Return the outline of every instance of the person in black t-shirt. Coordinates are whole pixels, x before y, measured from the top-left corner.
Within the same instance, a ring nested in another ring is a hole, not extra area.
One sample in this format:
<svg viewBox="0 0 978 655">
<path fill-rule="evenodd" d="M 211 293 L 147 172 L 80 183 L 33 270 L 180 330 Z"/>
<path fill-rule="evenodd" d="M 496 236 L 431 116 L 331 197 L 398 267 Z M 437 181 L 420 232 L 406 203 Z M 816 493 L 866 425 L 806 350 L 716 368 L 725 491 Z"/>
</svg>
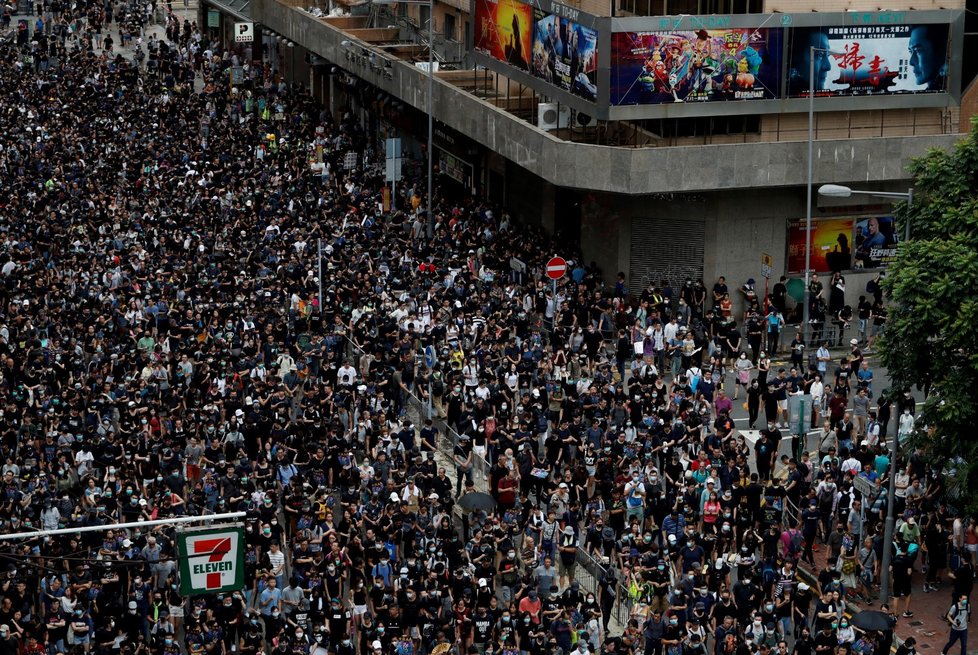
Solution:
<svg viewBox="0 0 978 655">
<path fill-rule="evenodd" d="M 809 619 L 811 606 L 814 596 L 808 584 L 803 582 L 799 582 L 791 596 L 792 612 L 792 621 L 796 635 L 801 635 L 803 631 L 807 631 L 809 627 Z"/>
<path fill-rule="evenodd" d="M 820 631 L 815 635 L 814 639 L 815 655 L 830 655 L 834 652 L 838 642 L 831 622 L 825 622 Z"/>
</svg>

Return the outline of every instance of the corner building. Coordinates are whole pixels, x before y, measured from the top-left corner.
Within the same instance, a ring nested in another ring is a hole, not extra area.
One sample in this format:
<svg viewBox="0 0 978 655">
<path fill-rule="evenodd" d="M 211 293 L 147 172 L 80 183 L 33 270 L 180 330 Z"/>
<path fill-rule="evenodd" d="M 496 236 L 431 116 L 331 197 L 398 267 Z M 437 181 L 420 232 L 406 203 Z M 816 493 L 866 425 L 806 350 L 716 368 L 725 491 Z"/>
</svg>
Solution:
<svg viewBox="0 0 978 655">
<path fill-rule="evenodd" d="M 708 288 L 722 274 L 732 290 L 749 278 L 803 277 L 808 185 L 813 185 L 812 269 L 821 273 L 840 268 L 849 278 L 847 301 L 853 304 L 907 230 L 892 220 L 890 200 L 860 194 L 843 199 L 818 196 L 818 186 L 831 183 L 866 191 L 907 192 L 909 161 L 933 148 L 949 148 L 969 125 L 960 108 L 975 105 L 970 66 L 965 61 L 965 0 L 926 0 L 882 6 L 869 0 L 539 0 L 446 0 L 392 4 L 355 0 L 322 0 L 297 6 L 296 0 L 203 0 L 201 20 L 216 35 L 232 42 L 235 21 L 255 22 L 255 42 L 244 45 L 244 57 L 271 62 L 291 80 L 305 82 L 327 107 L 353 106 L 373 139 L 401 138 L 407 151 L 419 153 L 427 138 L 427 112 L 434 114 L 434 153 L 441 183 L 460 193 L 478 193 L 509 207 L 519 218 L 579 240 L 586 260 L 598 262 L 608 282 L 622 270 L 633 294 L 664 278 L 677 287 L 685 277 L 705 279 Z M 438 66 L 430 99 L 426 69 L 430 27 Z M 813 162 L 811 179 L 808 166 L 810 101 Z"/>
</svg>

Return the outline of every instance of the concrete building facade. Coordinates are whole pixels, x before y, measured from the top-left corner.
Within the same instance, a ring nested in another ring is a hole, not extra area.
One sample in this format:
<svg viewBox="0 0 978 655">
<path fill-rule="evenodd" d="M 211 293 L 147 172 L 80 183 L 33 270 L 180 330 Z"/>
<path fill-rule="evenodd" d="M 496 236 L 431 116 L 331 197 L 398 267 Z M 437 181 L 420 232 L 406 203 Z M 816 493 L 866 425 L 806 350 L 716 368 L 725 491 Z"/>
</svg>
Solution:
<svg viewBox="0 0 978 655">
<path fill-rule="evenodd" d="M 527 75 L 499 66 L 440 71 L 435 77 L 433 97 L 427 95 L 427 73 L 413 61 L 424 48 L 405 39 L 399 25 L 371 26 L 369 16 L 318 17 L 306 9 L 276 0 L 251 0 L 245 11 L 216 0 L 206 0 L 210 9 L 223 12 L 231 20 L 252 20 L 263 35 L 265 57 L 273 56 L 289 78 L 305 82 L 326 106 L 357 106 L 379 137 L 397 136 L 424 141 L 428 111 L 435 117 L 435 145 L 440 157 L 450 157 L 454 178 L 465 191 L 480 193 L 511 208 L 519 218 L 578 238 L 585 259 L 598 263 L 608 280 L 621 270 L 634 291 L 663 278 L 703 277 L 708 286 L 721 274 L 732 288 L 751 277 L 761 281 L 761 253 L 772 258 L 772 284 L 782 274 L 801 275 L 792 256 L 792 221 L 805 219 L 808 181 L 808 100 L 798 97 L 767 101 L 763 110 L 753 110 L 749 102 L 714 106 L 672 105 L 628 108 L 624 119 L 593 119 L 602 109 L 573 99 L 571 126 L 541 130 L 536 121 L 540 103 L 568 98 L 568 94 L 524 79 Z M 753 9 L 758 14 L 732 14 L 733 24 L 756 25 L 773 19 L 808 24 L 858 20 L 871 24 L 941 22 L 950 26 L 946 93 L 815 99 L 812 184 L 837 183 L 868 190 L 907 191 L 909 162 L 932 148 L 952 147 L 967 122 L 961 118 L 961 79 L 963 0 L 940 4 L 928 0 L 879 12 L 876 3 L 860 0 L 693 1 L 653 0 L 637 3 L 646 12 L 675 7 L 726 7 L 729 12 Z M 567 7 L 590 12 L 600 29 L 622 31 L 669 18 L 662 15 L 635 16 L 636 0 L 585 0 Z M 883 200 L 821 198 L 814 194 L 813 219 L 846 217 L 854 221 L 889 213 Z M 472 12 L 455 3 L 437 3 L 436 22 L 453 13 L 451 49 L 472 40 Z M 861 269 L 856 261 L 846 269 L 852 304 L 874 270 Z M 440 56 L 461 66 L 466 57 Z"/>
</svg>

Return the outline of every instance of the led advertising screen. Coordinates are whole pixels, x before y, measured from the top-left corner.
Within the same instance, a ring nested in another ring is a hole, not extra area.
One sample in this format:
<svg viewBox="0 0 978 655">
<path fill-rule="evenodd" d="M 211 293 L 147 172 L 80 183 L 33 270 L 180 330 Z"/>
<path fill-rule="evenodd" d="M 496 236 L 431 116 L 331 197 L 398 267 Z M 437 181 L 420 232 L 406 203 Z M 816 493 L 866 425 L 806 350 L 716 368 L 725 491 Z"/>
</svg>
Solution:
<svg viewBox="0 0 978 655">
<path fill-rule="evenodd" d="M 495 59 L 528 71 L 530 62 L 533 24 L 533 10 L 531 6 L 512 0 L 476 0 L 475 15 L 475 50 Z"/>
<path fill-rule="evenodd" d="M 597 100 L 597 30 L 535 9 L 534 20 L 532 70 L 533 75 L 565 90 L 592 101 Z"/>
<path fill-rule="evenodd" d="M 812 271 L 824 272 L 848 270 L 852 268 L 852 238 L 854 226 L 854 218 L 833 218 L 812 221 L 810 262 Z M 789 272 L 802 272 L 805 268 L 805 221 L 794 221 L 789 225 L 787 267 Z"/>
<path fill-rule="evenodd" d="M 783 30 L 763 28 L 729 28 L 692 31 L 622 32 L 613 33 L 612 41 L 610 101 L 612 105 L 653 104 L 766 99 L 779 98 L 780 92 Z"/>
<path fill-rule="evenodd" d="M 887 25 L 795 28 L 791 30 L 791 46 L 787 78 L 787 93 L 789 97 L 808 97 L 810 87 L 809 80 L 811 47 L 815 47 L 814 92 L 815 97 L 826 97 L 945 92 L 947 88 L 949 26 L 945 24 L 923 25 Z"/>
<path fill-rule="evenodd" d="M 854 228 L 854 250 L 853 265 L 857 268 L 876 268 L 885 266 L 893 262 L 897 255 L 897 246 L 900 240 L 896 227 L 896 222 L 893 216 L 873 216 L 857 219 Z"/>
</svg>

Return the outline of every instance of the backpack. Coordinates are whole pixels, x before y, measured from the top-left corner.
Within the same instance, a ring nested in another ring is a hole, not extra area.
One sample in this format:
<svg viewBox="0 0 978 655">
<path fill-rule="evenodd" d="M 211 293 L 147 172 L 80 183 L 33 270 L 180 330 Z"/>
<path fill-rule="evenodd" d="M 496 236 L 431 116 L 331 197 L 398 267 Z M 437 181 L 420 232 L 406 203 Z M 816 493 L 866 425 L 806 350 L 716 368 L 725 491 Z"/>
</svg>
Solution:
<svg viewBox="0 0 978 655">
<path fill-rule="evenodd" d="M 788 548 L 789 554 L 796 557 L 801 551 L 804 545 L 804 538 L 800 530 L 795 530 L 790 533 Z"/>
<path fill-rule="evenodd" d="M 831 512 L 835 493 L 835 489 L 830 491 L 826 490 L 819 494 L 818 499 L 818 504 L 820 511 L 827 512 Z"/>
</svg>

